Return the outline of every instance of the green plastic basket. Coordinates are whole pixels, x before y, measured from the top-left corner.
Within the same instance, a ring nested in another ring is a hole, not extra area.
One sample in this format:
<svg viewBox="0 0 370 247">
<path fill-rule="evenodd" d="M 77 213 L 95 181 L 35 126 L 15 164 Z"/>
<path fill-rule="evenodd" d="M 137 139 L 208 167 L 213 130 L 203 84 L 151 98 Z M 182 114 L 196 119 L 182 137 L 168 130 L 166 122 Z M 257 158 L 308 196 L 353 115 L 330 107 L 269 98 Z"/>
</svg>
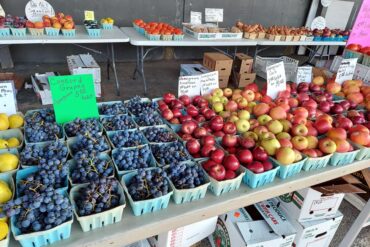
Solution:
<svg viewBox="0 0 370 247">
<path fill-rule="evenodd" d="M 302 169 L 305 171 L 307 171 L 319 169 L 326 167 L 332 155 L 333 154 L 331 154 L 321 157 L 314 158 L 308 157 L 307 158 L 304 164 Z"/>
</svg>

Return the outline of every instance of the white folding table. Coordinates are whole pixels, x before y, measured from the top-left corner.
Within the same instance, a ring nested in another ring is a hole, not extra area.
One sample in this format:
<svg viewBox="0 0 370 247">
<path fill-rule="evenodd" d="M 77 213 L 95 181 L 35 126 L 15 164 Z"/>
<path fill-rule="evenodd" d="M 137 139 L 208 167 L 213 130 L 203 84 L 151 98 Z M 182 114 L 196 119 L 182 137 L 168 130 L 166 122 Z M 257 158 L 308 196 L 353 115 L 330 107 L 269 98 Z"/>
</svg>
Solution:
<svg viewBox="0 0 370 247">
<path fill-rule="evenodd" d="M 109 67 L 111 63 L 114 74 L 116 86 L 117 95 L 119 95 L 120 84 L 119 83 L 115 62 L 115 58 L 114 43 L 125 43 L 129 42 L 128 36 L 123 33 L 119 28 L 115 26 L 112 30 L 102 30 L 101 37 L 90 37 L 87 32 L 83 26 L 78 25 L 76 28 L 76 35 L 72 37 L 66 37 L 61 34 L 57 36 L 49 36 L 45 35 L 39 36 L 34 36 L 27 34 L 26 36 L 22 37 L 11 36 L 7 37 L 0 37 L 0 48 L 3 46 L 15 45 L 34 44 L 69 44 L 74 45 L 95 53 L 102 55 L 104 55 L 104 53 L 95 49 L 90 48 L 82 45 L 83 44 L 92 44 L 103 43 L 107 44 L 107 49 L 106 56 L 108 60 L 108 64 L 107 68 L 108 72 L 108 79 L 109 77 Z"/>
</svg>

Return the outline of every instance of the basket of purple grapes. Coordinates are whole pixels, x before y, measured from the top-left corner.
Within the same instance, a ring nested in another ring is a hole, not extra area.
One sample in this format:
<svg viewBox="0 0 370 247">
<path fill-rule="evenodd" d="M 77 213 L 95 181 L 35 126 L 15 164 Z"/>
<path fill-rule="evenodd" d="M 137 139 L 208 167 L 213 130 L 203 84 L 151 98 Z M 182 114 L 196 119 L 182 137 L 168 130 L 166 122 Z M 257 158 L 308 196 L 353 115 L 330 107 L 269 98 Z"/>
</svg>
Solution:
<svg viewBox="0 0 370 247">
<path fill-rule="evenodd" d="M 206 194 L 208 186 L 210 185 L 210 181 L 207 176 L 202 169 L 198 164 L 194 162 L 188 161 L 189 162 L 174 163 L 166 167 L 166 171 L 171 182 L 171 186 L 174 192 L 173 194 L 173 198 L 176 204 L 180 204 L 197 200 L 204 198 Z"/>
<path fill-rule="evenodd" d="M 69 238 L 73 221 L 73 214 L 72 207 L 67 194 L 62 192 L 53 190 L 50 186 L 42 193 L 27 193 L 13 200 L 6 203 L 3 207 L 3 211 L 0 215 L 2 217 L 2 213 L 11 218 L 11 227 L 15 240 L 19 241 L 22 246 L 27 247 L 39 247 L 55 243 L 55 242 Z"/>
<path fill-rule="evenodd" d="M 76 153 L 80 151 L 85 150 L 89 152 L 108 153 L 111 151 L 109 143 L 107 139 L 103 134 L 99 133 L 90 133 L 88 132 L 84 134 L 79 134 L 75 137 L 69 138 L 67 141 L 67 145 L 69 149 L 72 156 L 76 154 Z"/>
<path fill-rule="evenodd" d="M 151 168 L 156 166 L 156 162 L 154 158 L 148 145 L 142 145 L 135 147 L 114 149 L 112 152 L 112 156 L 115 167 L 120 178 L 124 174 L 139 169 L 147 168 Z"/>
<path fill-rule="evenodd" d="M 131 116 L 125 115 L 118 115 L 116 116 L 105 116 L 100 118 L 100 121 L 104 128 L 106 132 L 110 131 L 127 130 L 132 129 L 136 129 L 137 127 Z"/>
<path fill-rule="evenodd" d="M 167 174 L 163 169 L 159 168 L 153 168 L 149 169 L 140 169 L 136 171 L 128 173 L 122 176 L 121 182 L 126 193 L 130 204 L 135 216 L 139 216 L 148 213 L 157 211 L 168 207 L 169 202 L 170 198 L 173 193 L 168 179 Z"/>
<path fill-rule="evenodd" d="M 73 159 L 68 161 L 69 165 L 69 179 L 72 186 L 73 187 L 80 184 L 85 184 L 94 181 L 96 181 L 101 178 L 105 178 L 114 177 L 114 166 L 112 161 L 108 154 L 104 153 L 100 153 L 84 151 L 79 151 L 74 155 Z"/>
<path fill-rule="evenodd" d="M 139 114 L 143 114 L 152 113 L 156 111 L 156 109 L 155 104 L 151 102 L 152 101 L 148 98 L 141 98 L 140 96 L 136 96 L 128 100 L 124 101 L 124 105 L 132 115 L 137 116 L 141 115 Z"/>
<path fill-rule="evenodd" d="M 191 157 L 182 142 L 177 141 L 170 143 L 150 144 L 150 147 L 155 158 L 159 166 L 163 166 L 168 165 L 173 163 L 177 163 L 185 161 L 191 160 Z"/>
<path fill-rule="evenodd" d="M 11 17 L 13 16 L 7 16 L 6 19 L 6 21 L 11 23 L 11 32 L 13 36 L 21 37 L 26 36 L 26 24 L 27 20 L 26 17 L 21 17 L 17 16 Z"/>
<path fill-rule="evenodd" d="M 114 178 L 102 178 L 90 183 L 73 187 L 70 192 L 70 197 L 74 210 L 75 215 L 80 224 L 81 228 L 85 232 L 116 223 L 121 221 L 123 212 L 126 205 L 123 189 L 119 182 Z"/>
<path fill-rule="evenodd" d="M 160 126 L 145 127 L 141 127 L 140 130 L 142 132 L 149 143 L 167 143 L 176 141 L 180 140 L 180 139 L 176 133 L 166 125 L 158 125 Z"/>
<path fill-rule="evenodd" d="M 110 102 L 106 102 L 98 103 L 98 105 L 99 115 L 104 116 L 112 116 L 123 115 L 128 114 L 128 112 L 123 103 L 124 102 L 118 101 L 112 101 Z"/>
<path fill-rule="evenodd" d="M 138 126 L 142 127 L 151 126 L 161 125 L 165 124 L 165 123 L 161 116 L 156 112 L 148 112 L 150 113 L 143 114 L 139 114 L 139 116 L 134 117 L 134 120 Z"/>
<path fill-rule="evenodd" d="M 144 136 L 140 131 L 136 129 L 131 129 L 133 130 L 112 131 L 108 131 L 107 134 L 110 143 L 113 149 L 118 148 L 124 148 L 133 147 L 141 145 L 147 144 L 147 142 Z"/>
<path fill-rule="evenodd" d="M 76 118 L 76 119 L 70 122 L 64 124 L 64 130 L 67 137 L 67 138 L 74 137 L 78 134 L 85 134 L 86 132 L 95 133 L 103 133 L 103 127 L 99 121 L 99 119 L 93 118 L 88 119 L 84 119 Z"/>
<path fill-rule="evenodd" d="M 62 163 L 66 162 L 68 157 L 69 153 L 68 147 L 64 141 L 55 141 L 53 142 L 49 142 L 30 144 L 26 145 L 20 153 L 20 164 L 22 168 L 25 168 L 39 165 L 39 164 L 44 162 L 49 159 L 58 158 Z"/>
</svg>

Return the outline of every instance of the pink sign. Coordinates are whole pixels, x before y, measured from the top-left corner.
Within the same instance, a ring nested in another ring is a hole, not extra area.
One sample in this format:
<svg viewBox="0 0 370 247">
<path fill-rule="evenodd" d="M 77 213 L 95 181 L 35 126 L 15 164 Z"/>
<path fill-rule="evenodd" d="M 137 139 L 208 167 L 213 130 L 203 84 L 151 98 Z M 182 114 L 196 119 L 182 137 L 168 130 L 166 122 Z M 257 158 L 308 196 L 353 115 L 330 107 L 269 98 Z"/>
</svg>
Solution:
<svg viewBox="0 0 370 247">
<path fill-rule="evenodd" d="M 347 44 L 359 44 L 363 46 L 370 46 L 370 0 L 363 0 L 363 2 L 360 10 L 354 25 L 348 41 Z"/>
</svg>

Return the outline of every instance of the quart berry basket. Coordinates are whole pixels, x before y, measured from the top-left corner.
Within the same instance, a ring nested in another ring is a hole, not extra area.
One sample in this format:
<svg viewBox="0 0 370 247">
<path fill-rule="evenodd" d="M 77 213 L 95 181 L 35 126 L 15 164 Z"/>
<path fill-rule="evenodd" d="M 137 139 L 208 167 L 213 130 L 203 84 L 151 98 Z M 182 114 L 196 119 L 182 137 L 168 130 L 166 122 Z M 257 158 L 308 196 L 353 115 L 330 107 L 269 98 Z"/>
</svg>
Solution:
<svg viewBox="0 0 370 247">
<path fill-rule="evenodd" d="M 98 105 L 99 115 L 103 117 L 114 116 L 118 116 L 116 115 L 106 115 L 99 113 L 102 111 L 100 111 L 102 106 L 105 105 L 113 105 L 118 103 L 122 103 L 123 105 L 123 102 L 121 101 L 110 101 L 108 102 L 100 102 L 96 105 Z M 119 114 L 117 115 L 127 115 L 128 113 L 128 111 L 125 107 L 125 113 Z"/>
<path fill-rule="evenodd" d="M 22 149 L 24 141 L 24 137 L 22 131 L 19 129 L 7 129 L 9 130 L 0 131 L 0 139 L 8 139 L 14 137 L 15 137 L 19 140 L 20 144 L 16 147 L 11 147 L 17 149 L 19 152 Z M 2 150 L 1 148 L 0 150 Z"/>
<path fill-rule="evenodd" d="M 353 145 L 354 149 L 353 151 L 342 153 L 335 152 L 332 156 L 329 161 L 329 165 L 334 166 L 340 166 L 349 164 L 354 162 L 355 159 L 360 150 L 355 146 L 351 143 L 351 145 Z"/>
<path fill-rule="evenodd" d="M 120 130 L 118 131 L 107 131 L 107 136 L 112 149 L 120 148 L 115 146 L 112 140 L 113 136 L 118 133 L 124 132 L 126 130 Z M 142 133 L 137 129 L 129 129 L 128 132 L 137 132 L 141 137 L 140 143 L 139 143 L 135 146 L 145 145 L 143 144 L 148 144 L 148 143 L 146 139 Z"/>
<path fill-rule="evenodd" d="M 8 149 L 0 149 L 0 154 L 6 153 L 10 153 L 16 155 L 18 157 L 19 161 L 16 169 L 9 171 L 0 173 L 0 175 L 5 174 L 7 174 L 11 176 L 15 174 L 20 168 L 21 164 L 20 163 L 20 156 L 18 150 L 19 149 L 14 148 L 10 148 Z"/>
<path fill-rule="evenodd" d="M 15 186 L 14 181 L 12 175 L 13 174 L 5 173 L 0 173 L 0 181 L 2 181 L 6 183 L 9 187 L 12 192 L 12 196 L 10 200 L 12 200 L 14 198 L 15 190 Z M 2 205 L 4 204 L 0 204 L 0 208 Z"/>
<path fill-rule="evenodd" d="M 158 167 L 163 167 L 165 166 L 170 164 L 163 164 L 158 161 L 155 156 L 152 148 L 155 146 L 170 145 L 175 142 L 171 142 L 173 143 L 162 143 L 150 144 L 150 147 L 152 151 L 154 157 L 158 165 Z M 191 156 L 190 155 L 186 149 L 185 145 L 181 141 L 179 142 L 183 144 L 181 145 L 184 145 L 185 155 L 187 155 L 187 159 L 181 162 L 183 162 L 191 160 Z"/>
<path fill-rule="evenodd" d="M 19 181 L 24 179 L 29 175 L 38 171 L 39 170 L 38 167 L 30 167 L 25 169 L 19 170 L 16 174 L 16 181 L 15 185 L 16 191 L 16 196 L 19 197 L 19 191 L 18 187 Z M 59 193 L 67 193 L 68 187 L 68 175 L 63 182 L 63 187 L 56 189 Z"/>
<path fill-rule="evenodd" d="M 103 29 L 106 30 L 112 30 L 114 25 L 113 24 L 103 23 L 102 26 Z"/>
<path fill-rule="evenodd" d="M 326 167 L 329 162 L 329 161 L 332 156 L 332 154 L 331 154 L 321 157 L 313 158 L 308 156 L 302 168 L 305 171 L 315 170 L 320 169 Z"/>
<path fill-rule="evenodd" d="M 10 36 L 10 28 L 6 27 L 2 28 L 0 28 L 0 37 L 6 37 Z"/>
<path fill-rule="evenodd" d="M 11 32 L 13 36 L 19 37 L 23 37 L 26 36 L 26 30 L 28 29 L 24 28 L 11 28 Z"/>
<path fill-rule="evenodd" d="M 63 130 L 64 134 L 67 139 L 74 137 L 76 136 L 68 136 L 67 133 L 66 129 L 66 125 L 73 122 L 72 120 L 71 122 L 65 123 L 63 125 Z M 103 127 L 101 123 L 100 122 L 99 120 L 98 122 L 99 128 L 99 132 L 97 133 L 102 134 L 103 134 Z"/>
<path fill-rule="evenodd" d="M 79 189 L 83 188 L 88 186 L 88 183 L 83 185 L 78 185 L 72 188 L 70 192 L 70 198 L 73 208 L 74 213 L 83 231 L 86 232 L 112 224 L 114 224 L 121 221 L 124 208 L 125 208 L 126 204 L 124 193 L 121 184 L 118 185 L 118 191 L 120 195 L 120 199 L 119 206 L 105 211 L 103 212 L 87 216 L 79 216 L 77 212 L 77 206 L 75 200 L 75 198 L 78 194 Z"/>
<path fill-rule="evenodd" d="M 129 173 L 128 173 L 122 176 L 121 182 L 126 193 L 127 197 L 135 216 L 139 216 L 145 214 L 161 210 L 167 208 L 170 200 L 170 198 L 173 193 L 172 188 L 168 187 L 172 190 L 170 191 L 165 195 L 157 198 L 144 200 L 140 201 L 134 201 L 128 191 L 126 184 L 128 184 L 131 180 L 137 173 L 137 171 Z"/>
<path fill-rule="evenodd" d="M 68 160 L 67 162 L 69 166 L 69 174 L 68 179 L 71 186 L 74 187 L 76 186 L 88 184 L 88 182 L 86 183 L 73 183 L 71 176 L 71 173 L 74 168 L 75 168 L 76 164 L 75 160 L 71 159 L 72 160 Z M 113 162 L 109 155 L 105 153 L 99 153 L 97 157 L 103 160 L 108 161 L 108 164 L 113 168 L 113 172 L 111 176 L 108 177 L 111 178 L 115 177 L 115 171 Z"/>
<path fill-rule="evenodd" d="M 134 127 L 130 128 L 127 128 L 127 130 L 133 130 L 138 129 L 138 127 L 135 121 L 134 122 L 134 118 L 128 115 L 124 115 L 129 119 L 129 121 L 133 123 Z M 111 131 L 113 130 L 108 130 L 104 125 L 102 122 L 104 118 L 105 119 L 113 118 L 116 116 L 102 116 L 104 117 L 100 117 L 100 122 L 103 127 L 103 129 L 105 132 L 106 133 L 110 131 Z M 125 129 L 120 129 L 123 130 Z"/>
<path fill-rule="evenodd" d="M 45 27 L 45 31 L 47 36 L 58 36 L 60 32 L 60 29 L 58 28 L 49 27 Z"/>
<path fill-rule="evenodd" d="M 113 149 L 112 154 L 112 159 L 117 173 L 119 178 L 121 179 L 121 177 L 125 174 L 135 171 L 137 171 L 137 169 L 131 170 L 125 170 L 119 169 L 119 168 L 114 158 L 117 153 L 126 151 L 133 150 L 146 147 L 150 147 L 146 144 L 145 145 L 141 145 L 136 147 L 125 148 L 121 148 Z M 147 161 L 148 167 L 149 168 L 157 167 L 156 166 L 157 164 L 154 157 L 152 153 L 150 153 L 150 155 Z"/>
<path fill-rule="evenodd" d="M 172 41 L 173 39 L 173 35 L 171 34 L 169 35 L 161 35 L 161 40 L 166 41 Z"/>
<path fill-rule="evenodd" d="M 76 33 L 76 29 L 61 29 L 62 31 L 63 36 L 68 37 L 75 37 Z"/>
<path fill-rule="evenodd" d="M 149 34 L 148 33 L 147 38 L 152 41 L 157 41 L 161 40 L 161 36 L 159 33 L 158 35 L 154 34 Z"/>
<path fill-rule="evenodd" d="M 277 177 L 278 175 L 281 179 L 285 179 L 293 176 L 297 174 L 301 171 L 303 166 L 306 161 L 307 157 L 303 156 L 302 160 L 292 164 L 288 165 L 281 165 L 276 159 L 272 158 L 271 159 L 274 165 L 280 166 L 280 168 L 277 173 Z"/>
<path fill-rule="evenodd" d="M 50 140 L 42 142 L 30 142 L 27 137 L 27 136 L 25 133 L 24 140 L 25 145 L 34 144 L 43 143 L 47 143 L 53 141 L 58 141 L 56 140 L 63 141 L 65 140 L 65 135 L 63 127 L 64 126 L 58 125 L 60 130 L 58 138 L 54 140 Z M 26 123 L 25 127 L 26 129 L 27 125 Z"/>
<path fill-rule="evenodd" d="M 20 230 L 15 225 L 15 218 L 14 215 L 11 219 L 11 227 L 15 240 L 19 241 L 22 247 L 39 247 L 52 244 L 58 241 L 67 239 L 70 237 L 73 220 L 73 217 L 71 220 L 64 223 L 58 226 L 48 230 L 31 233 L 26 234 L 22 234 Z"/>
<path fill-rule="evenodd" d="M 217 196 L 219 196 L 225 193 L 239 189 L 241 183 L 243 178 L 245 175 L 245 168 L 241 166 L 240 167 L 237 171 L 238 176 L 233 179 L 226 180 L 222 181 L 218 181 L 207 174 L 207 172 L 202 168 L 207 175 L 210 181 L 210 185 L 209 187 L 212 192 Z M 204 162 L 206 161 L 202 161 L 201 164 Z"/>
<path fill-rule="evenodd" d="M 170 178 L 170 184 L 173 191 L 173 199 L 176 204 L 180 204 L 195 201 L 204 198 L 206 194 L 208 188 L 210 184 L 210 181 L 207 175 L 203 169 L 202 169 L 204 180 L 205 178 L 205 183 L 195 188 L 187 189 L 177 189 L 171 180 Z M 184 163 L 188 166 L 198 166 L 198 164 L 194 162 L 190 161 L 185 161 L 187 162 L 181 162 Z M 166 167 L 167 171 L 168 167 Z"/>
<path fill-rule="evenodd" d="M 78 137 L 74 137 L 67 139 L 67 146 L 69 150 L 69 153 L 72 155 L 70 156 L 74 156 L 75 153 L 73 152 L 72 147 L 74 145 L 77 143 Z M 109 154 L 111 150 L 111 148 L 108 140 L 106 136 L 104 136 L 102 137 L 106 140 L 105 141 L 108 145 L 108 149 L 100 153 L 104 153 Z"/>
<path fill-rule="evenodd" d="M 152 127 L 160 129 L 164 129 L 173 134 L 176 140 L 174 141 L 180 141 L 181 139 L 171 128 L 166 125 L 158 125 L 154 126 L 140 127 L 139 129 L 143 134 L 147 142 L 147 143 L 154 144 L 159 144 L 155 142 L 150 142 L 145 136 L 143 132 L 145 129 L 152 128 Z M 169 143 L 171 142 L 167 142 L 165 143 Z M 174 142 L 173 140 L 172 142 Z"/>
<path fill-rule="evenodd" d="M 151 103 L 152 102 L 151 99 L 147 98 L 141 98 L 141 99 L 140 103 L 141 102 Z M 125 100 L 124 103 L 125 107 L 127 107 L 127 102 L 128 104 L 129 100 Z M 128 111 L 131 116 L 137 116 L 131 112 L 128 110 Z"/>
<path fill-rule="evenodd" d="M 243 178 L 243 182 L 252 188 L 256 188 L 261 187 L 265 185 L 273 182 L 275 178 L 277 173 L 280 168 L 279 166 L 274 166 L 274 168 L 268 171 L 261 173 L 257 174 L 246 168 L 246 172 Z"/>
<path fill-rule="evenodd" d="M 176 35 L 177 34 L 173 35 L 173 40 L 176 41 L 180 41 L 184 39 L 184 34 Z"/>
<path fill-rule="evenodd" d="M 99 29 L 94 29 L 86 28 L 87 31 L 89 36 L 92 37 L 101 37 L 101 31 L 100 27 Z"/>
<path fill-rule="evenodd" d="M 28 28 L 29 33 L 33 36 L 42 36 L 44 33 L 44 28 Z"/>
<path fill-rule="evenodd" d="M 165 124 L 167 121 L 162 118 L 158 112 L 154 112 L 153 115 L 156 115 L 160 117 L 162 121 L 162 124 L 153 125 L 141 126 L 138 124 L 138 120 L 140 118 L 136 116 L 134 117 L 133 118 L 134 121 L 138 127 L 151 127 Z M 173 130 L 172 127 L 171 129 Z"/>
</svg>

